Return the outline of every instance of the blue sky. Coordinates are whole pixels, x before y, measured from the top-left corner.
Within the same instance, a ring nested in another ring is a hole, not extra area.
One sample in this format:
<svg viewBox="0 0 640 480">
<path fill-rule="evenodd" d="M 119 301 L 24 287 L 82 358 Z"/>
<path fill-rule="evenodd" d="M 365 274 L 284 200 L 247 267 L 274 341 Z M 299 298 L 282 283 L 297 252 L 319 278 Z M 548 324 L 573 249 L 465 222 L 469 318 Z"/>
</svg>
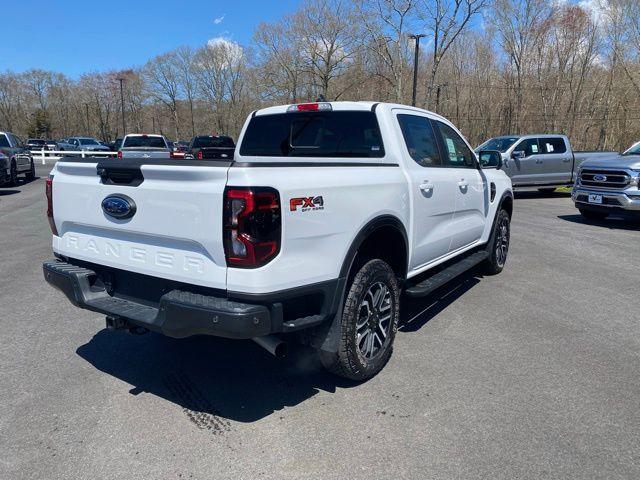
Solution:
<svg viewBox="0 0 640 480">
<path fill-rule="evenodd" d="M 2 40 L 0 44 L 0 72 L 8 69 L 19 72 L 34 68 L 57 71 L 75 78 L 85 72 L 125 68 L 143 64 L 147 59 L 181 45 L 201 46 L 211 38 L 223 36 L 243 44 L 249 44 L 256 25 L 263 21 L 272 21 L 295 9 L 301 0 L 235 0 L 230 1 L 196 0 L 175 1 L 155 0 L 106 1 L 4 0 L 2 4 Z"/>
</svg>

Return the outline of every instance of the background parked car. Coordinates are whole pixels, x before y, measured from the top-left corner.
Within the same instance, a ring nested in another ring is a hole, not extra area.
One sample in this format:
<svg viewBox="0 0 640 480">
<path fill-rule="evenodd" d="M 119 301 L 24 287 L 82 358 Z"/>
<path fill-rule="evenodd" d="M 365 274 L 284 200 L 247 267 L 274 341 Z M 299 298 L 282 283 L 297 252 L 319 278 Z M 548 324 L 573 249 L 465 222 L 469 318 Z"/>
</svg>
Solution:
<svg viewBox="0 0 640 480">
<path fill-rule="evenodd" d="M 27 138 L 26 143 L 26 147 L 30 150 L 40 150 L 44 148 L 46 148 L 46 143 L 44 139 Z"/>
<path fill-rule="evenodd" d="M 97 139 L 89 137 L 69 137 L 66 141 L 62 141 L 58 142 L 58 149 L 63 151 L 65 150 L 80 151 L 78 150 L 93 151 L 111 151 L 108 147 L 102 145 Z"/>
<path fill-rule="evenodd" d="M 48 150 L 52 151 L 57 149 L 57 143 L 55 140 L 51 139 L 47 139 L 46 141 L 45 139 L 45 149 Z"/>
<path fill-rule="evenodd" d="M 117 151 L 121 148 L 123 139 L 121 138 L 116 138 L 116 139 L 108 143 L 108 146 L 111 151 Z"/>
<path fill-rule="evenodd" d="M 24 174 L 27 180 L 31 180 L 35 178 L 35 167 L 29 151 L 25 144 L 15 135 L 9 132 L 0 132 L 0 185 L 16 186 L 17 182 L 18 176 Z"/>
<path fill-rule="evenodd" d="M 194 137 L 191 141 L 187 154 L 191 158 L 203 160 L 210 159 L 220 159 L 233 158 L 235 148 L 235 144 L 232 138 L 227 136 L 222 136 L 202 135 Z"/>
<path fill-rule="evenodd" d="M 153 134 L 127 134 L 124 139 L 121 147 L 118 151 L 118 158 L 166 159 L 175 157 L 171 144 L 164 136 Z"/>
</svg>

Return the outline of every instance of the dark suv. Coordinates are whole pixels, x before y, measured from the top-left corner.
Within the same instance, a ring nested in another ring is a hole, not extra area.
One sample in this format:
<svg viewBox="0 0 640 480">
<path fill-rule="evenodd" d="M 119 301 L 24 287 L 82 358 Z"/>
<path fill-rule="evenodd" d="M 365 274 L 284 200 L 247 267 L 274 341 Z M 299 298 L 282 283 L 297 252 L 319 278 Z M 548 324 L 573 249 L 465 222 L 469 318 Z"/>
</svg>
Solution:
<svg viewBox="0 0 640 480">
<path fill-rule="evenodd" d="M 232 138 L 227 136 L 210 136 L 202 135 L 200 136 L 195 136 L 191 141 L 185 158 L 190 158 L 202 160 L 213 159 L 233 159 L 235 148 L 235 144 Z"/>
</svg>

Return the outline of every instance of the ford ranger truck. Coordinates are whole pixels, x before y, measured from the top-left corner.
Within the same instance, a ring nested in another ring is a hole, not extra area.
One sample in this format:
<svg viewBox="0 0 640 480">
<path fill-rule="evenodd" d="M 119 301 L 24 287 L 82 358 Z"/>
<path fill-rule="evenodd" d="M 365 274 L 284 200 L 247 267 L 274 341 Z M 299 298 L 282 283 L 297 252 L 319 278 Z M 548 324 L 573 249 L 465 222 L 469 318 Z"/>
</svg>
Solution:
<svg viewBox="0 0 640 480">
<path fill-rule="evenodd" d="M 199 334 L 253 340 L 275 355 L 282 355 L 289 341 L 298 341 L 314 347 L 327 369 L 350 379 L 365 380 L 379 372 L 391 356 L 403 297 L 423 297 L 481 263 L 486 273 L 497 274 L 504 268 L 509 246 L 513 196 L 509 177 L 502 171 L 499 151 L 481 151 L 477 156 L 457 129 L 447 119 L 427 111 L 402 105 L 365 102 L 325 102 L 276 106 L 253 112 L 244 124 L 233 159 L 202 160 L 65 158 L 57 163 L 46 183 L 49 221 L 52 230 L 54 259 L 43 264 L 45 280 L 64 293 L 74 305 L 106 315 L 108 328 L 141 332 L 148 330 L 176 338 Z"/>
<path fill-rule="evenodd" d="M 572 199 L 583 217 L 589 220 L 603 220 L 611 214 L 620 214 L 624 216 L 640 219 L 640 142 L 622 154 L 606 158 L 584 162 L 581 166 L 572 193 Z"/>
<path fill-rule="evenodd" d="M 503 159 L 503 169 L 511 179 L 515 188 L 534 187 L 543 192 L 551 192 L 557 187 L 573 185 L 578 168 L 584 161 L 617 156 L 619 152 L 599 152 L 573 151 L 568 138 L 564 135 L 556 135 L 538 134 L 536 135 L 503 136 L 490 139 L 478 147 L 477 150 L 497 150 L 501 152 Z"/>
</svg>

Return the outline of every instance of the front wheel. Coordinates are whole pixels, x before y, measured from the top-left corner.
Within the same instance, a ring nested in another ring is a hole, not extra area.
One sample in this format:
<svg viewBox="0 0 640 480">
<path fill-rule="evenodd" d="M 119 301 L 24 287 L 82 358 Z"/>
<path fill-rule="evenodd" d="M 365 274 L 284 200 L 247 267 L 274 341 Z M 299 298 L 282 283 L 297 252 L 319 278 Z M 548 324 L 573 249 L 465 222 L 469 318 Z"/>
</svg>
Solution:
<svg viewBox="0 0 640 480">
<path fill-rule="evenodd" d="M 30 165 L 30 169 L 27 173 L 26 175 L 26 179 L 30 181 L 34 180 L 36 176 L 35 165 L 33 160 L 32 158 Z"/>
<path fill-rule="evenodd" d="M 498 213 L 488 247 L 489 255 L 485 263 L 485 270 L 487 274 L 494 275 L 500 273 L 504 268 L 507 258 L 510 240 L 510 216 L 506 210 L 502 209 Z"/>
<path fill-rule="evenodd" d="M 11 187 L 13 187 L 17 186 L 18 182 L 18 178 L 17 167 L 15 163 L 16 162 L 12 162 L 10 168 L 10 173 L 9 184 L 7 184 Z"/>
<path fill-rule="evenodd" d="M 349 287 L 341 318 L 336 320 L 340 322 L 339 329 L 340 334 L 338 352 L 332 353 L 320 350 L 320 359 L 325 368 L 340 376 L 354 380 L 362 381 L 372 378 L 385 366 L 391 355 L 399 318 L 400 291 L 395 273 L 387 263 L 379 259 L 373 259 L 360 268 Z"/>
</svg>

